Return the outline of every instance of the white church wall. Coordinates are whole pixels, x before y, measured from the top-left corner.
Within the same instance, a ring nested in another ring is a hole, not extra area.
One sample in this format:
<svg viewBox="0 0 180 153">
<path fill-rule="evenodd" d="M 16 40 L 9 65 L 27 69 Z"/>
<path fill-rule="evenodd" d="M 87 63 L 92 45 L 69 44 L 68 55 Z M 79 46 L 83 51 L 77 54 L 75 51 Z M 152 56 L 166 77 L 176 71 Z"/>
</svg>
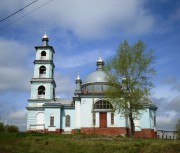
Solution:
<svg viewBox="0 0 180 153">
<path fill-rule="evenodd" d="M 61 120 L 62 118 L 61 124 L 61 128 L 65 130 L 63 131 L 72 131 L 70 130 L 75 129 L 75 111 L 72 107 L 71 109 L 69 108 L 64 108 L 63 110 L 62 108 L 61 115 Z M 66 116 L 69 115 L 70 117 L 70 127 L 66 127 Z"/>
<path fill-rule="evenodd" d="M 27 113 L 27 130 L 36 130 L 37 128 L 36 124 L 37 125 L 38 124 L 37 121 L 37 114 L 40 113 L 45 113 L 42 111 L 37 111 L 31 110 L 30 112 L 30 109 Z"/>
<path fill-rule="evenodd" d="M 56 129 L 60 129 L 60 123 L 61 113 L 61 109 L 59 108 L 45 108 L 45 128 L 49 130 L 50 131 L 55 131 Z M 50 126 L 50 117 L 53 116 L 54 116 L 54 126 Z"/>
<path fill-rule="evenodd" d="M 34 101 L 30 101 L 28 104 L 28 107 L 42 107 L 44 103 L 44 102 L 35 101 L 34 103 Z"/>
<path fill-rule="evenodd" d="M 47 49 L 48 48 L 44 49 L 46 48 L 42 49 L 37 49 L 36 55 L 36 59 L 39 60 L 41 59 L 41 52 L 44 51 L 46 52 L 46 59 L 51 60 L 52 58 L 52 51 L 50 50 L 49 52 L 49 48 Z"/>
<path fill-rule="evenodd" d="M 31 86 L 31 99 L 38 99 L 38 87 L 42 85 L 44 86 L 46 90 L 45 91 L 45 99 L 52 99 L 53 97 L 53 90 L 50 89 L 53 89 L 53 85 L 48 83 L 44 82 L 40 84 L 39 82 L 36 83 L 35 81 Z"/>
<path fill-rule="evenodd" d="M 148 107 L 147 109 L 143 110 L 141 115 L 140 118 L 140 128 L 143 129 L 150 128 L 151 127 L 150 118 L 150 112 Z"/>
<path fill-rule="evenodd" d="M 39 74 L 39 70 L 41 66 L 45 66 L 46 68 L 46 73 L 44 77 L 45 78 L 51 78 L 52 76 L 52 70 L 51 72 L 52 68 L 52 65 L 50 64 L 35 64 L 34 67 L 34 78 L 39 78 L 40 77 Z"/>
<path fill-rule="evenodd" d="M 125 117 L 123 117 L 119 112 L 118 114 L 118 109 L 116 112 L 115 110 L 114 117 L 114 127 L 126 127 L 126 124 Z M 110 121 L 111 121 L 111 120 L 110 119 Z M 112 126 L 112 125 L 111 124 L 111 126 Z"/>
<path fill-rule="evenodd" d="M 92 98 L 82 98 L 81 101 L 81 127 L 93 127 L 92 118 L 92 106 L 93 102 Z M 94 98 L 94 101 L 98 100 L 96 99 L 98 98 Z"/>
<path fill-rule="evenodd" d="M 150 113 L 150 128 L 156 130 L 155 119 L 155 111 L 150 109 L 149 111 Z"/>
<path fill-rule="evenodd" d="M 81 109 L 81 104 L 80 103 L 82 102 L 78 101 L 75 101 L 75 129 L 80 129 L 81 127 L 81 116 L 80 111 L 81 113 L 80 107 Z"/>
</svg>

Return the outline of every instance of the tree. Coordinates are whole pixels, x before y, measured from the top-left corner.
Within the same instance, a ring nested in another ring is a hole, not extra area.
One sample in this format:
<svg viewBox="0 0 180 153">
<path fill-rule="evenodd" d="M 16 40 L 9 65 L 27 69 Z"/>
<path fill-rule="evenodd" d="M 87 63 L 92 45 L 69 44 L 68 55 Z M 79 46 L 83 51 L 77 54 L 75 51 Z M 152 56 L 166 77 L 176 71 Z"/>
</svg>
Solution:
<svg viewBox="0 0 180 153">
<path fill-rule="evenodd" d="M 180 120 L 179 118 L 176 124 L 176 129 L 179 139 L 180 137 Z"/>
<path fill-rule="evenodd" d="M 4 132 L 4 125 L 1 121 L 0 124 L 0 132 Z"/>
<path fill-rule="evenodd" d="M 7 125 L 7 132 L 19 132 L 19 130 L 17 126 L 13 125 Z"/>
<path fill-rule="evenodd" d="M 146 46 L 142 41 L 139 41 L 130 47 L 129 43 L 127 41 L 123 41 L 120 45 L 114 57 L 107 62 L 105 69 L 107 75 L 107 79 L 110 85 L 108 86 L 106 91 L 106 95 L 113 103 L 116 110 L 119 110 L 122 116 L 129 118 L 130 124 L 130 131 L 131 129 L 130 135 L 133 136 L 135 128 L 134 123 L 134 119 L 138 119 L 143 109 L 143 104 L 150 102 L 148 96 L 150 95 L 150 91 L 153 86 L 153 82 L 151 81 L 155 73 L 155 70 L 152 65 L 155 58 L 152 49 L 148 50 Z"/>
</svg>

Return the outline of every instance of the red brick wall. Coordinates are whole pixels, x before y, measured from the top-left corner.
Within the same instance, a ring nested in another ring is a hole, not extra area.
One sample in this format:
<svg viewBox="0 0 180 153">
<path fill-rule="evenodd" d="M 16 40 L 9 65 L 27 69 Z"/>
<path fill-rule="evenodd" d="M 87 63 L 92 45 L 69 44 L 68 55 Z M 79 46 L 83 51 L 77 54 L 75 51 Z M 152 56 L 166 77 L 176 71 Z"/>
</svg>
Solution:
<svg viewBox="0 0 180 153">
<path fill-rule="evenodd" d="M 94 128 L 96 129 L 92 128 L 81 128 L 81 131 L 79 132 L 86 134 L 94 134 L 92 133 L 103 135 L 114 135 L 116 136 L 122 134 L 127 134 L 127 128 L 121 127 L 109 127 L 107 128 Z M 77 131 L 75 130 L 73 130 L 72 133 L 77 133 Z"/>
<path fill-rule="evenodd" d="M 157 132 L 152 129 L 143 129 L 140 131 L 135 131 L 134 137 L 135 136 L 136 137 L 149 138 L 157 138 Z"/>
<path fill-rule="evenodd" d="M 117 136 L 122 134 L 126 134 L 127 135 L 129 130 L 128 128 L 122 127 L 116 127 L 100 128 L 95 128 L 95 130 L 94 130 L 93 126 L 92 128 L 82 128 L 80 129 L 80 133 L 89 134 L 93 134 L 95 131 L 95 134 L 106 135 L 112 135 Z M 140 131 L 135 131 L 135 132 L 134 136 L 136 137 L 147 138 L 157 138 L 157 132 L 152 129 L 143 129 Z M 56 129 L 56 131 L 48 131 L 46 128 L 44 132 L 49 133 L 52 133 L 61 134 L 65 131 L 62 129 Z M 74 129 L 70 132 L 73 134 L 77 133 L 79 132 L 75 129 Z M 37 131 L 35 132 L 42 132 L 44 131 L 39 130 Z M 34 131 L 30 131 L 28 132 L 32 132 Z"/>
</svg>

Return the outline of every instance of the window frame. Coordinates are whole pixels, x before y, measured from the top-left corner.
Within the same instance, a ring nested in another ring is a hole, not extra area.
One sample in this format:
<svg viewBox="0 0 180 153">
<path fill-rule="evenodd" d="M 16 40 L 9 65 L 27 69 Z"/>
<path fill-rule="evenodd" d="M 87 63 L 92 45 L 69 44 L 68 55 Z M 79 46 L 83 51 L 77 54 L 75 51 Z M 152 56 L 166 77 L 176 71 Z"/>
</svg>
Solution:
<svg viewBox="0 0 180 153">
<path fill-rule="evenodd" d="M 46 51 L 43 50 L 40 54 L 41 55 L 40 59 L 42 60 L 46 59 L 46 55 L 47 55 Z M 45 53 L 45 54 L 44 55 L 44 53 Z"/>
<path fill-rule="evenodd" d="M 114 112 L 111 112 L 111 125 L 114 125 Z"/>
<path fill-rule="evenodd" d="M 40 85 L 37 90 L 39 90 L 37 92 L 38 98 L 45 98 L 46 90 L 45 86 L 41 85 Z"/>
<path fill-rule="evenodd" d="M 71 124 L 70 123 L 71 120 L 70 115 L 66 115 L 65 120 L 65 127 L 70 127 Z"/>
<path fill-rule="evenodd" d="M 54 127 L 54 115 L 51 115 L 50 118 L 50 127 Z"/>
<path fill-rule="evenodd" d="M 109 109 L 107 110 L 113 109 L 113 106 L 109 101 L 105 100 L 98 100 L 94 105 L 94 109 Z"/>
</svg>

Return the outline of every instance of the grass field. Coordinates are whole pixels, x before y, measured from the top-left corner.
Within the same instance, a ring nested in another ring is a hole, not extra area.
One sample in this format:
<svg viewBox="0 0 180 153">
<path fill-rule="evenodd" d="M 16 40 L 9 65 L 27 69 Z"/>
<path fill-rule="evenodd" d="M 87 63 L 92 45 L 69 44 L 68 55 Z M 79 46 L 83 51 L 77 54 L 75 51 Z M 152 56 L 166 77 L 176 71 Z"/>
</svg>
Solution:
<svg viewBox="0 0 180 153">
<path fill-rule="evenodd" d="M 66 135 L 31 133 L 0 133 L 0 153 L 180 153 L 180 140 L 169 140 L 147 139 L 137 139 L 116 137 L 112 137 L 92 135 L 84 135 L 80 134 L 74 135 Z"/>
</svg>

